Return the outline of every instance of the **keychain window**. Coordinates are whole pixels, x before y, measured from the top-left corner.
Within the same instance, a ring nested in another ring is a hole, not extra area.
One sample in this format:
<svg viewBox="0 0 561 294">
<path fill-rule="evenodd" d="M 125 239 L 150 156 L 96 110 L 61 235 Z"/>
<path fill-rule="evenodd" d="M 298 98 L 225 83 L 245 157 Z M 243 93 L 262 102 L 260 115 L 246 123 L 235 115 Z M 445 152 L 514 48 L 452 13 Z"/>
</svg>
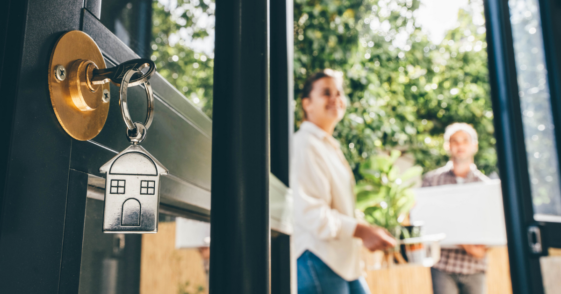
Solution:
<svg viewBox="0 0 561 294">
<path fill-rule="evenodd" d="M 141 190 L 140 194 L 143 195 L 154 195 L 155 193 L 155 181 L 142 180 L 141 183 Z"/>
<path fill-rule="evenodd" d="M 113 194 L 125 194 L 125 180 L 111 180 L 111 184 L 110 193 Z"/>
</svg>

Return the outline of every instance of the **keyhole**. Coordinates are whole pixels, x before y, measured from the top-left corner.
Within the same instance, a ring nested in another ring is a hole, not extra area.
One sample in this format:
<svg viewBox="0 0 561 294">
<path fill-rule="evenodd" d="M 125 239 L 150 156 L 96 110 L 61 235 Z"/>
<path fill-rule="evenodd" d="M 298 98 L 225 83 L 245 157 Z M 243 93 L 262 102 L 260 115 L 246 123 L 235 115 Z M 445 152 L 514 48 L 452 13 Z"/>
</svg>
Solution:
<svg viewBox="0 0 561 294">
<path fill-rule="evenodd" d="M 106 89 L 104 89 L 103 92 L 102 100 L 107 103 L 108 101 L 109 103 L 110 97 L 110 92 Z"/>
</svg>

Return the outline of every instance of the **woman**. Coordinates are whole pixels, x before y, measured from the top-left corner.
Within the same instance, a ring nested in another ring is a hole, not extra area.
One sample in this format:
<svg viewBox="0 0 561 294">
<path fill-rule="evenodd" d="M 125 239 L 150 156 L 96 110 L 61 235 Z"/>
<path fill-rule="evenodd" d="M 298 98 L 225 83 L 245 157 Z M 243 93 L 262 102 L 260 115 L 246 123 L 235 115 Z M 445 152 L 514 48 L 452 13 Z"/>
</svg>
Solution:
<svg viewBox="0 0 561 294">
<path fill-rule="evenodd" d="M 359 267 L 361 243 L 370 250 L 386 249 L 395 245 L 395 240 L 383 229 L 359 223 L 354 217 L 354 206 L 355 198 L 353 193 L 354 179 L 352 172 L 340 149 L 338 141 L 332 137 L 335 126 L 344 116 L 346 105 L 342 88 L 342 74 L 331 70 L 324 70 L 309 77 L 302 90 L 302 105 L 305 115 L 305 120 L 294 137 L 294 143 L 291 179 L 295 194 L 294 203 L 294 253 L 299 256 L 297 262 L 298 274 L 298 294 L 355 294 L 370 293 Z"/>
</svg>

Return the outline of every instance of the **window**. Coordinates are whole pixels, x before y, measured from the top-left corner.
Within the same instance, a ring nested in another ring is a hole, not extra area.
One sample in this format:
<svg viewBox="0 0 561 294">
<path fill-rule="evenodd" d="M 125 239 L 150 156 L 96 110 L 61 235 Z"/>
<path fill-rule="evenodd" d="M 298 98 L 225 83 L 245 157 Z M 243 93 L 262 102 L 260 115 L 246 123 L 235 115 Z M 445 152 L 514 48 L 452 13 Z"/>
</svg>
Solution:
<svg viewBox="0 0 561 294">
<path fill-rule="evenodd" d="M 155 181 L 142 180 L 141 183 L 140 195 L 154 195 L 155 193 Z"/>
<path fill-rule="evenodd" d="M 561 184 L 559 180 L 561 176 L 558 167 L 558 147 L 556 143 L 554 128 L 553 113 L 548 82 L 539 8 L 538 0 L 509 0 L 516 66 L 518 81 L 522 120 L 534 211 L 536 220 L 540 221 L 553 220 L 559 221 L 561 214 Z"/>
<path fill-rule="evenodd" d="M 111 184 L 110 191 L 111 194 L 125 194 L 125 180 L 111 180 Z"/>
<path fill-rule="evenodd" d="M 109 293 L 128 294 L 177 293 L 208 294 L 208 284 L 210 228 L 210 223 L 187 219 L 161 212 L 159 214 L 159 226 L 157 234 L 104 234 L 101 229 L 103 225 L 103 213 L 104 201 L 88 198 L 86 204 L 86 214 L 79 287 L 78 294 L 105 294 Z"/>
<path fill-rule="evenodd" d="M 214 0 L 187 1 L 183 0 L 176 1 L 166 0 L 116 0 L 102 2 L 101 22 L 122 41 L 141 57 L 149 58 L 155 62 L 159 73 L 190 101 L 210 117 L 212 110 L 212 98 L 214 50 L 214 31 L 215 7 Z"/>
</svg>

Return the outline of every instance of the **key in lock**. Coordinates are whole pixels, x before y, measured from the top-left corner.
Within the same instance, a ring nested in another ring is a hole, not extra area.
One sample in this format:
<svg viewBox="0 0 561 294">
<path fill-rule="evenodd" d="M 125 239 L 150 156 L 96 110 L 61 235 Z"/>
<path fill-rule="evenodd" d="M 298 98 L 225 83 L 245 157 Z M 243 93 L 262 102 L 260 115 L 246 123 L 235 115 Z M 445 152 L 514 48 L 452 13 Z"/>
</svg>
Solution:
<svg viewBox="0 0 561 294">
<path fill-rule="evenodd" d="M 109 98 L 109 93 L 104 91 L 102 101 L 86 97 L 85 93 L 88 90 L 94 93 L 98 90 L 99 86 L 111 82 L 117 86 L 121 85 L 125 73 L 133 69 L 135 73 L 128 83 L 129 87 L 139 85 L 146 81 L 155 73 L 156 69 L 154 62 L 148 59 L 134 59 L 123 63 L 113 68 L 99 69 L 93 61 L 87 60 L 77 60 L 73 62 L 68 70 L 68 75 L 70 86 L 70 91 L 72 95 L 72 99 L 78 108 L 85 111 L 95 109 L 99 103 L 108 102 Z M 56 69 L 56 77 L 60 80 L 66 79 L 65 74 L 60 74 L 67 72 L 63 66 Z"/>
<path fill-rule="evenodd" d="M 136 59 L 125 62 L 115 67 L 107 69 L 104 57 L 93 39 L 82 31 L 70 31 L 61 36 L 57 41 L 54 47 L 49 64 L 48 81 L 51 100 L 54 112 L 62 128 L 74 139 L 84 141 L 93 139 L 101 132 L 108 116 L 110 103 L 110 92 L 109 81 L 120 87 L 124 73 L 131 69 L 135 70 L 135 74 L 130 80 L 128 86 L 134 86 L 140 84 L 152 76 L 156 70 L 154 62 L 148 59 Z"/>
<path fill-rule="evenodd" d="M 135 73 L 128 83 L 129 87 L 139 85 L 146 81 L 155 73 L 156 69 L 154 62 L 148 59 L 138 59 L 130 60 L 112 68 L 103 69 L 99 69 L 93 61 L 80 59 L 73 62 L 68 69 L 68 79 L 70 96 L 75 106 L 82 111 L 88 112 L 97 109 L 101 104 L 110 102 L 110 92 L 104 88 L 101 99 L 95 94 L 99 89 L 101 85 L 111 82 L 120 87 L 125 73 L 130 70 L 134 70 Z M 66 68 L 59 66 L 56 70 L 56 78 L 60 80 L 66 79 Z"/>
<path fill-rule="evenodd" d="M 130 70 L 134 70 L 135 72 L 128 83 L 129 87 L 139 85 L 148 80 L 156 71 L 156 67 L 153 61 L 149 59 L 135 59 L 122 63 L 116 67 L 105 69 L 92 69 L 91 84 L 98 85 L 106 83 L 110 81 L 114 83 L 115 85 L 120 86 L 125 74 Z"/>
<path fill-rule="evenodd" d="M 156 71 L 155 63 L 147 59 L 136 59 L 121 64 L 113 68 L 107 69 L 104 57 L 93 39 L 82 31 L 71 31 L 62 35 L 55 44 L 49 64 L 48 81 L 53 110 L 62 128 L 74 139 L 84 141 L 93 139 L 103 128 L 109 112 L 109 81 L 120 87 L 120 99 L 121 112 L 127 126 L 126 133 L 132 145 L 117 155 L 101 167 L 100 171 L 106 175 L 105 208 L 103 231 L 107 233 L 155 233 L 157 229 L 159 201 L 160 176 L 168 173 L 167 169 L 145 149 L 139 145 L 146 136 L 146 132 L 150 126 L 153 118 L 154 100 L 152 90 L 148 80 Z M 143 84 L 146 92 L 148 110 L 145 122 L 133 122 L 128 111 L 127 88 Z"/>
</svg>

